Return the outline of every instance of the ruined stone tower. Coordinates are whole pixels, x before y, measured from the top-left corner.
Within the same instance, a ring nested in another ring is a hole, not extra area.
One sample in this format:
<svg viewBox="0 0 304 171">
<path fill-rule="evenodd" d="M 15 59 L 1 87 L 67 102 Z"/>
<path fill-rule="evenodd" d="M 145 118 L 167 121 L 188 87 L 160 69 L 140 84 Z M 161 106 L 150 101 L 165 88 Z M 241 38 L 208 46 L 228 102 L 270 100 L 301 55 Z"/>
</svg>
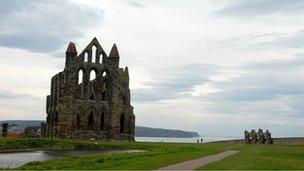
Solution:
<svg viewBox="0 0 304 171">
<path fill-rule="evenodd" d="M 128 68 L 119 68 L 119 61 L 120 57 L 116 45 L 114 44 L 109 55 L 106 54 L 95 37 L 77 57 L 77 51 L 74 43 L 69 43 L 66 53 L 66 59 L 64 71 L 60 72 L 51 78 L 51 95 L 47 95 L 47 126 L 46 137 L 72 138 L 89 139 L 93 138 L 98 139 L 123 139 L 134 140 L 134 133 L 135 117 L 133 113 L 133 108 L 130 104 L 130 100 L 129 77 Z"/>
</svg>

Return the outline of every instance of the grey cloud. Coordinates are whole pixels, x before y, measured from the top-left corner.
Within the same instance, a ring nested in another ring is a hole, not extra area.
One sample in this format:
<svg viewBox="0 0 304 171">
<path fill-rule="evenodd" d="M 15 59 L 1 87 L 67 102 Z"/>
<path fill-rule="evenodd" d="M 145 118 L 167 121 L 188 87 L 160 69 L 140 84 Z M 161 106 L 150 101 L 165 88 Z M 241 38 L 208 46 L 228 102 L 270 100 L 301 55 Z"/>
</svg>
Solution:
<svg viewBox="0 0 304 171">
<path fill-rule="evenodd" d="M 103 20 L 103 10 L 97 9 L 82 5 L 79 5 L 66 0 L 49 0 L 39 1 L 31 0 L 27 1 L 9 0 L 2 0 L 0 3 L 0 46 L 25 49 L 30 51 L 39 52 L 47 52 L 51 53 L 60 50 L 61 47 L 69 41 L 74 40 L 85 35 L 85 29 L 101 23 Z"/>
<path fill-rule="evenodd" d="M 230 91 L 237 91 L 235 98 L 243 94 L 243 97 L 247 97 L 247 95 L 253 95 L 251 96 L 254 100 L 259 95 L 264 98 L 277 96 L 282 95 L 289 95 L 304 94 L 304 82 L 302 78 L 304 74 L 300 72 L 304 66 L 304 57 L 291 60 L 275 60 L 267 62 L 261 63 L 251 63 L 240 68 L 247 72 L 241 76 L 217 85 L 218 88 Z"/>
<path fill-rule="evenodd" d="M 299 104 L 303 103 L 304 95 L 304 76 L 302 71 L 304 67 L 304 58 L 298 58 L 291 60 L 279 60 L 262 63 L 254 63 L 241 67 L 246 73 L 236 78 L 223 82 L 214 82 L 213 86 L 222 91 L 211 94 L 207 97 L 202 97 L 202 100 L 206 100 L 214 104 L 206 110 L 210 111 L 225 114 L 256 113 L 268 115 L 291 115 L 287 117 L 303 118 L 304 108 Z"/>
<path fill-rule="evenodd" d="M 18 1 L 16 1 L 12 0 L 12 1 L 11 1 L 4 0 L 0 1 L 0 13 L 1 17 L 3 15 L 5 15 L 12 11 L 20 11 L 22 8 L 22 6 L 26 6 L 28 4 L 27 2 L 23 4 L 22 3 L 18 3 Z"/>
<path fill-rule="evenodd" d="M 132 0 L 127 1 L 128 4 L 134 7 L 142 8 L 147 6 L 146 5 L 138 1 Z"/>
<path fill-rule="evenodd" d="M 302 70 L 304 67 L 304 58 L 300 57 L 292 60 L 277 60 L 260 63 L 251 63 L 238 68 L 245 72 L 238 77 L 225 81 L 213 81 L 207 78 L 220 72 L 223 68 L 217 66 L 202 64 L 190 65 L 186 65 L 174 68 L 168 68 L 155 71 L 151 81 L 146 83 L 152 89 L 136 90 L 132 92 L 135 102 L 144 101 L 153 101 L 173 99 L 189 98 L 195 100 L 209 103 L 200 107 L 201 112 L 213 113 L 216 115 L 236 115 L 241 118 L 252 117 L 273 118 L 279 121 L 284 121 L 285 118 L 292 119 L 303 118 L 304 108 L 303 109 L 304 91 L 304 77 Z M 188 93 L 195 85 L 199 85 L 206 83 L 221 91 L 197 97 L 193 97 Z"/>
<path fill-rule="evenodd" d="M 213 98 L 230 101 L 241 102 L 250 101 L 248 102 L 263 101 L 272 100 L 280 98 L 283 96 L 294 96 L 300 94 L 304 96 L 304 88 L 303 88 L 299 86 L 273 86 L 269 85 L 269 87 L 265 87 L 248 89 L 244 88 L 246 85 L 243 84 L 242 86 L 236 86 L 236 89 L 232 90 L 227 90 L 223 92 L 219 93 L 214 93 L 212 96 Z"/>
<path fill-rule="evenodd" d="M 0 103 L 1 101 L 16 100 L 16 102 L 18 98 L 19 100 L 21 99 L 25 100 L 23 99 L 32 100 L 37 98 L 33 96 L 28 94 L 20 93 L 16 93 L 6 90 L 1 89 L 0 92 Z"/>
<path fill-rule="evenodd" d="M 150 82 L 146 82 L 145 85 L 152 87 L 151 89 L 137 90 L 133 90 L 134 97 L 134 101 L 150 101 L 159 100 L 172 99 L 176 98 L 183 92 L 191 90 L 195 85 L 199 85 L 205 82 L 210 82 L 208 76 L 212 75 L 216 75 L 218 72 L 218 67 L 213 65 L 203 64 L 190 64 L 177 67 L 172 67 L 163 69 L 155 70 L 150 70 L 153 74 Z"/>
<path fill-rule="evenodd" d="M 248 1 L 240 0 L 233 0 L 235 1 L 231 1 L 230 5 L 227 6 L 214 12 L 213 15 L 224 16 L 243 17 L 254 16 L 258 16 L 265 15 L 287 13 L 287 14 L 298 13 L 303 13 L 304 5 L 303 1 L 301 0 L 291 0 L 293 1 L 287 0 L 252 0 Z"/>
<path fill-rule="evenodd" d="M 270 41 L 263 42 L 258 44 L 257 45 L 261 47 L 277 47 L 279 48 L 284 47 L 291 48 L 295 49 L 302 48 L 304 47 L 304 31 L 302 30 L 297 32 L 289 34 L 276 34 L 278 35 L 274 36 L 274 40 Z"/>
<path fill-rule="evenodd" d="M 29 94 L 23 93 L 18 93 L 4 89 L 0 89 L 0 108 L 1 112 L 0 119 L 9 119 L 16 118 L 14 119 L 20 118 L 24 119 L 29 117 L 38 118 L 40 119 L 45 118 L 45 97 L 37 97 Z"/>
<path fill-rule="evenodd" d="M 301 71 L 300 70 L 302 69 L 300 68 L 304 66 L 304 54 L 298 54 L 298 57 L 294 59 L 290 60 L 271 60 L 266 62 L 262 62 L 250 63 L 245 65 L 241 67 L 241 69 L 248 70 L 253 72 L 270 71 L 295 70 Z"/>
<path fill-rule="evenodd" d="M 300 30 L 298 31 L 286 33 L 279 33 L 257 34 L 249 34 L 236 37 L 231 37 L 226 39 L 219 42 L 214 42 L 212 47 L 215 48 L 235 48 L 247 50 L 257 50 L 257 49 L 261 50 L 270 49 L 272 50 L 276 48 L 282 48 L 299 49 L 304 48 L 304 30 Z"/>
</svg>

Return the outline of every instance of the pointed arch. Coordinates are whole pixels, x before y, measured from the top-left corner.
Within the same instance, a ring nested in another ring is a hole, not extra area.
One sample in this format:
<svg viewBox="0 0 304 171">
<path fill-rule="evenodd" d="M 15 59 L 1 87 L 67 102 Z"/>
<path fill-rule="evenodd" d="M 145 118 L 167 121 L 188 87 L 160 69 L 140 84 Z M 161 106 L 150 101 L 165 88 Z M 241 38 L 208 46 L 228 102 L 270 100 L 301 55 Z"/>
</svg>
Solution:
<svg viewBox="0 0 304 171">
<path fill-rule="evenodd" d="M 88 116 L 87 122 L 88 120 L 87 125 L 87 129 L 89 130 L 93 130 L 94 121 L 94 117 L 93 112 L 92 110 Z"/>
<path fill-rule="evenodd" d="M 84 62 L 88 62 L 88 52 L 85 52 L 84 55 Z"/>
<path fill-rule="evenodd" d="M 96 59 L 97 55 L 97 49 L 95 45 L 93 45 L 92 48 L 92 63 L 97 63 Z"/>
<path fill-rule="evenodd" d="M 96 80 L 96 71 L 94 69 L 90 71 L 90 81 L 94 80 L 95 78 Z"/>
<path fill-rule="evenodd" d="M 120 133 L 124 133 L 124 127 L 125 117 L 123 113 L 122 113 L 120 117 Z"/>
<path fill-rule="evenodd" d="M 78 72 L 78 85 L 82 83 L 83 83 L 83 77 L 84 73 L 82 69 L 81 68 Z"/>
</svg>

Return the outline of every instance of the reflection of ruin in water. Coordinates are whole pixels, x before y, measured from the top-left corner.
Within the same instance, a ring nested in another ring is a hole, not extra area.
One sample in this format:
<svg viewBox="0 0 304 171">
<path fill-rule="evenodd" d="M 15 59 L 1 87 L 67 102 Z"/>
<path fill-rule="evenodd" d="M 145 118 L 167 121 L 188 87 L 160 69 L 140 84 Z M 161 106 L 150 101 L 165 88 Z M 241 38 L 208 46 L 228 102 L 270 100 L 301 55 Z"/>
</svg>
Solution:
<svg viewBox="0 0 304 171">
<path fill-rule="evenodd" d="M 19 167 L 29 162 L 36 161 L 42 161 L 54 159 L 61 157 L 76 156 L 86 155 L 90 155 L 102 153 L 125 153 L 144 152 L 141 150 L 46 150 L 42 151 L 37 151 L 18 152 L 6 153 L 0 153 L 0 168 L 14 168 Z"/>
</svg>

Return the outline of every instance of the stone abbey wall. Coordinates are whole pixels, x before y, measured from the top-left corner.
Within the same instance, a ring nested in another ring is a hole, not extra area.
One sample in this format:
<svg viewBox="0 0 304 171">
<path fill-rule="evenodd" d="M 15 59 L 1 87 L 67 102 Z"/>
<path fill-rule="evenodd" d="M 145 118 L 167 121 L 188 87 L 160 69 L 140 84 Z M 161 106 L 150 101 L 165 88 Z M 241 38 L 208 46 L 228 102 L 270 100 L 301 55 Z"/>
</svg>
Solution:
<svg viewBox="0 0 304 171">
<path fill-rule="evenodd" d="M 272 144 L 277 145 L 304 145 L 304 137 L 286 137 L 282 138 L 272 138 Z M 239 139 L 235 140 L 227 140 L 221 141 L 209 142 L 212 143 L 227 143 L 244 144 L 245 142 L 245 140 L 243 139 Z"/>
<path fill-rule="evenodd" d="M 280 145 L 304 145 L 304 137 L 291 137 L 287 138 L 273 138 L 273 144 Z"/>
<path fill-rule="evenodd" d="M 134 140 L 134 135 L 135 117 L 133 113 L 133 108 L 130 103 L 129 75 L 128 68 L 119 68 L 119 61 L 120 57 L 116 45 L 114 44 L 109 55 L 106 54 L 95 37 L 82 52 L 78 55 L 75 44 L 71 42 L 68 47 L 66 53 L 65 69 L 52 77 L 51 84 L 51 93 L 47 97 L 47 122 L 45 135 L 49 137 L 74 138 L 87 139 L 123 139 Z"/>
</svg>

